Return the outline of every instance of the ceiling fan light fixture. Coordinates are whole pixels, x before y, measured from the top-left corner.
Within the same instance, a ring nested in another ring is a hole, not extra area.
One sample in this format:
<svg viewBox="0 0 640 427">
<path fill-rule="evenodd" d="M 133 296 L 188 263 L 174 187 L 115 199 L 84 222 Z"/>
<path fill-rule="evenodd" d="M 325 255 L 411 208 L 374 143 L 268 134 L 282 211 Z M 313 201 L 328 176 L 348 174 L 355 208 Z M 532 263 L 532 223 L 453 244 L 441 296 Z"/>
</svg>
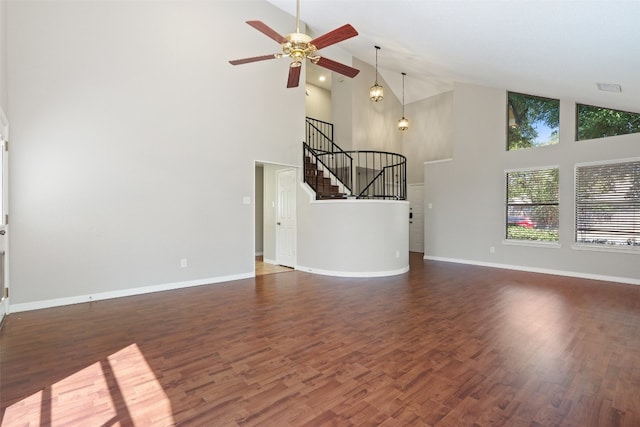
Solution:
<svg viewBox="0 0 640 427">
<path fill-rule="evenodd" d="M 376 74 L 375 82 L 373 86 L 371 86 L 369 93 L 371 101 L 375 102 L 379 102 L 383 99 L 384 91 L 382 86 L 378 84 L 378 52 L 381 48 L 378 46 L 374 46 L 376 50 L 376 64 L 375 68 Z"/>
<path fill-rule="evenodd" d="M 404 111 L 405 102 L 404 95 L 404 85 L 406 73 L 403 72 L 402 75 L 402 117 L 399 121 L 398 124 L 398 128 L 400 131 L 404 131 L 408 130 L 409 126 L 409 121 L 405 118 Z"/>
<path fill-rule="evenodd" d="M 291 58 L 287 83 L 287 88 L 294 88 L 299 86 L 302 62 L 306 59 L 319 66 L 353 79 L 360 71 L 352 67 L 319 55 L 318 50 L 331 46 L 358 35 L 356 30 L 349 23 L 313 39 L 308 35 L 300 32 L 300 24 L 299 0 L 296 1 L 296 31 L 286 36 L 282 35 L 260 20 L 252 20 L 246 21 L 247 24 L 265 35 L 280 44 L 282 52 L 233 60 L 228 61 L 232 66 L 286 57 Z"/>
</svg>

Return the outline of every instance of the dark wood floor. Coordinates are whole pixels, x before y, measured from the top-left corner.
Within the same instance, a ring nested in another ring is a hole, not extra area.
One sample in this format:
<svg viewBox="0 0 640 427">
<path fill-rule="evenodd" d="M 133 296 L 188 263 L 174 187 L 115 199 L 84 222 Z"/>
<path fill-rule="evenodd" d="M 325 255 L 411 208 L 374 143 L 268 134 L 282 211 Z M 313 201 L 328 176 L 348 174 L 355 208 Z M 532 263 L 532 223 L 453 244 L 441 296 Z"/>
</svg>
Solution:
<svg viewBox="0 0 640 427">
<path fill-rule="evenodd" d="M 295 271 L 220 284 L 9 315 L 1 334 L 1 426 L 27 425 L 136 426 L 255 426 L 381 425 L 386 426 L 640 426 L 640 287 L 587 280 L 428 261 L 412 253 L 410 273 L 390 278 L 366 279 L 332 278 Z"/>
</svg>

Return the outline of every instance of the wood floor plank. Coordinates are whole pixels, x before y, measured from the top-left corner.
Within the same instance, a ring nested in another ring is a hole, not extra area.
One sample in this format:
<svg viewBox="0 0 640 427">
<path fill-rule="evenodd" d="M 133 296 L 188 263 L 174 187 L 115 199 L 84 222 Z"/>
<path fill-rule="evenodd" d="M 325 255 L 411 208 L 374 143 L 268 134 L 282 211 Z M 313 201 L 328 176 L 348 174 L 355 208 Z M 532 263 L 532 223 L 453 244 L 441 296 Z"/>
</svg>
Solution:
<svg viewBox="0 0 640 427">
<path fill-rule="evenodd" d="M 423 260 L 418 254 L 410 254 L 411 272 L 384 279 L 335 278 L 293 271 L 226 283 L 8 315 L 0 335 L 0 423 L 3 427 L 24 425 L 259 426 L 379 425 L 384 426 L 640 426 L 640 287 L 605 282 Z"/>
</svg>

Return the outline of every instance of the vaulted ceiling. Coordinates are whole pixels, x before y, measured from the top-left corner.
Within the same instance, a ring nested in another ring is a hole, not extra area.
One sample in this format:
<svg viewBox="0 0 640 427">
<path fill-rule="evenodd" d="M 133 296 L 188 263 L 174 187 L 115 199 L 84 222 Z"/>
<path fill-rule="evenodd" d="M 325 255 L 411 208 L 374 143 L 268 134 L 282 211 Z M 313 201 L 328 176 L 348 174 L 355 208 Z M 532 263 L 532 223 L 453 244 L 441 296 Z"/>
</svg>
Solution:
<svg viewBox="0 0 640 427">
<path fill-rule="evenodd" d="M 316 37 L 348 22 L 360 32 L 358 36 L 340 43 L 338 48 L 374 66 L 375 62 L 375 44 L 381 47 L 378 60 L 380 73 L 396 95 L 401 91 L 401 72 L 407 72 L 405 98 L 408 103 L 451 89 L 455 81 L 501 88 L 542 96 L 573 99 L 581 102 L 640 112 L 640 1 L 622 0 L 502 0 L 368 0 L 300 0 L 301 20 L 307 24 L 307 32 Z M 291 28 L 275 28 L 285 34 L 293 32 L 296 12 L 296 0 L 267 0 L 293 16 Z M 623 90 L 619 93 L 600 91 L 596 83 L 619 84 Z"/>
</svg>

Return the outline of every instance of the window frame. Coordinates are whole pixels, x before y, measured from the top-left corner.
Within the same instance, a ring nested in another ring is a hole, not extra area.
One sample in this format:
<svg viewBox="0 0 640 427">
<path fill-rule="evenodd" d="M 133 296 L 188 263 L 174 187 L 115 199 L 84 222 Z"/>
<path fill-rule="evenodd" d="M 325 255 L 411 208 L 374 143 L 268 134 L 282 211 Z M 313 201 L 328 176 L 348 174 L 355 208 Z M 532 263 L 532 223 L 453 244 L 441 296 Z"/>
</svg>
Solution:
<svg viewBox="0 0 640 427">
<path fill-rule="evenodd" d="M 516 152 L 529 149 L 543 149 L 546 147 L 551 147 L 560 145 L 560 118 L 561 112 L 560 103 L 560 99 L 550 97 L 528 94 L 520 92 L 507 90 L 506 95 L 505 110 L 506 114 L 505 139 L 505 152 Z M 556 143 L 537 146 L 514 148 L 510 148 L 510 142 L 509 133 L 511 117 L 510 116 L 510 94 L 533 98 L 545 101 L 554 101 L 558 103 L 558 125 L 557 129 L 558 135 L 558 142 Z"/>
<path fill-rule="evenodd" d="M 583 106 L 588 107 L 612 111 L 621 113 L 626 114 L 640 115 L 640 113 L 623 110 L 612 108 L 599 106 L 585 103 L 575 102 L 575 109 L 574 107 L 575 115 L 575 133 L 574 138 L 575 142 L 581 143 L 587 141 L 593 141 L 600 140 L 604 138 L 610 138 L 627 135 L 635 135 L 640 134 L 640 131 L 636 132 L 624 133 L 613 135 L 606 135 L 593 138 L 579 139 L 579 129 L 580 125 L 579 118 L 579 106 Z"/>
<path fill-rule="evenodd" d="M 549 165 L 521 168 L 517 168 L 505 169 L 503 177 L 504 189 L 503 232 L 504 231 L 502 243 L 506 245 L 532 246 L 543 247 L 560 248 L 560 208 L 561 204 L 560 185 L 560 167 L 557 163 L 553 165 Z M 556 241 L 545 240 L 523 239 L 508 238 L 509 199 L 508 194 L 509 184 L 509 173 L 537 171 L 543 170 L 558 170 L 558 198 L 557 202 L 558 216 L 558 225 L 557 229 L 558 237 Z"/>
</svg>

